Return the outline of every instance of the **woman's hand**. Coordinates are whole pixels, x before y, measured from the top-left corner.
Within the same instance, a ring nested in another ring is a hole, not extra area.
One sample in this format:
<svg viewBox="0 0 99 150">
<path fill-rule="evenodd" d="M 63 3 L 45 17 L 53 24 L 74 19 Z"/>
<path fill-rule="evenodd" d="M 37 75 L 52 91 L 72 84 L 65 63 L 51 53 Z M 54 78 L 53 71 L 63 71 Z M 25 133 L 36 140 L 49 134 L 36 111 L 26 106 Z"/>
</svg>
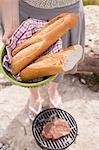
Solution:
<svg viewBox="0 0 99 150">
<path fill-rule="evenodd" d="M 8 45 L 10 43 L 10 39 L 14 31 L 16 30 L 19 25 L 19 23 L 16 24 L 18 25 L 14 25 L 11 29 L 11 27 L 5 30 L 4 34 L 2 38 L 2 42 L 6 45 Z"/>
<path fill-rule="evenodd" d="M 8 45 L 10 42 L 10 38 L 12 34 L 12 30 L 11 32 L 7 33 L 4 34 L 2 38 L 2 42 L 6 45 Z"/>
</svg>

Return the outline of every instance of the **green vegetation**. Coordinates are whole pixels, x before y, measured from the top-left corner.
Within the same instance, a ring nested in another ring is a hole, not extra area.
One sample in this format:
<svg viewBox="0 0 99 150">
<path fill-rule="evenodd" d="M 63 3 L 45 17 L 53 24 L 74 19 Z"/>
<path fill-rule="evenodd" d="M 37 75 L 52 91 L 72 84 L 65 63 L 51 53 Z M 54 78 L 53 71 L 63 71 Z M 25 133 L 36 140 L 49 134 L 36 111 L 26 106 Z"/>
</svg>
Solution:
<svg viewBox="0 0 99 150">
<path fill-rule="evenodd" d="M 99 5 L 99 0 L 82 0 L 84 1 L 84 5 Z"/>
</svg>

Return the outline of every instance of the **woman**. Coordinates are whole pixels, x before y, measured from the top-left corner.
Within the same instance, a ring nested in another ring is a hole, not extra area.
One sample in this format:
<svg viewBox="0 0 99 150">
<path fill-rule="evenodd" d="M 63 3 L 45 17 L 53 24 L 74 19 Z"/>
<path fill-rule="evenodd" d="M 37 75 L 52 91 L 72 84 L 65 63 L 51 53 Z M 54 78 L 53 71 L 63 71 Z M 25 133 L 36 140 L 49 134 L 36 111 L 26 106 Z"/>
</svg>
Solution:
<svg viewBox="0 0 99 150">
<path fill-rule="evenodd" d="M 4 0 L 4 2 L 2 12 L 2 17 L 4 29 L 4 34 L 2 39 L 5 44 L 9 44 L 9 40 L 12 34 L 22 21 L 26 20 L 28 18 L 33 18 L 40 19 L 48 21 L 58 15 L 64 12 L 73 12 L 77 13 L 79 20 L 78 24 L 71 30 L 62 37 L 64 47 L 67 47 L 71 45 L 77 44 L 81 44 L 83 47 L 84 49 L 85 28 L 84 16 L 82 0 Z M 40 93 L 38 89 L 31 89 L 31 94 L 29 106 L 30 111 L 29 116 L 32 121 L 36 115 L 40 112 L 41 108 L 41 99 Z M 62 105 L 61 97 L 58 92 L 57 88 L 57 84 L 53 82 L 53 83 L 50 84 L 48 90 L 51 106 L 56 107 L 61 107 Z"/>
</svg>

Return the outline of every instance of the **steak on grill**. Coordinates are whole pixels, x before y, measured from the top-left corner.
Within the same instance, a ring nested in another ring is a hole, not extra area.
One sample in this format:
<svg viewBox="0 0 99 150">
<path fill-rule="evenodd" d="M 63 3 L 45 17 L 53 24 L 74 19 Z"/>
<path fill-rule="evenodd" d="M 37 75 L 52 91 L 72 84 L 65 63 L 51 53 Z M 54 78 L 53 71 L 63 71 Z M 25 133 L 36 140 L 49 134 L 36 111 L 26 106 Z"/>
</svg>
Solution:
<svg viewBox="0 0 99 150">
<path fill-rule="evenodd" d="M 67 122 L 65 121 L 67 120 L 61 119 L 54 119 L 53 121 L 49 122 L 43 127 L 42 136 L 48 140 L 51 139 L 51 140 L 55 140 L 65 136 L 69 134 L 70 132 L 70 128 Z"/>
</svg>

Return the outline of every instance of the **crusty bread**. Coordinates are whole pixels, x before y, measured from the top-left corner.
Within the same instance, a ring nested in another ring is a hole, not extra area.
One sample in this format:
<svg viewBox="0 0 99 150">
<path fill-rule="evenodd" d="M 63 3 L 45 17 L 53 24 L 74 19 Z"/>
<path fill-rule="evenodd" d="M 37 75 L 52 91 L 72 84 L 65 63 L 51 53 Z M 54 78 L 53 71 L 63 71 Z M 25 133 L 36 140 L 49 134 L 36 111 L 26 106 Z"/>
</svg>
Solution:
<svg viewBox="0 0 99 150">
<path fill-rule="evenodd" d="M 60 52 L 53 54 L 43 56 L 34 63 L 30 65 L 23 70 L 21 71 L 20 75 L 22 80 L 27 81 L 25 80 L 30 80 L 35 79 L 41 77 L 53 75 L 64 72 L 66 71 L 66 72 L 71 70 L 80 60 L 82 56 L 83 50 L 81 46 L 80 45 L 77 45 L 70 47 L 66 49 L 62 52 Z"/>
<path fill-rule="evenodd" d="M 46 24 L 44 28 L 31 38 L 29 39 L 15 50 L 14 49 L 13 53 L 16 54 L 12 59 L 12 64 L 11 62 L 12 70 L 13 74 L 16 75 L 18 73 L 28 65 L 32 63 L 35 58 L 36 58 L 41 54 L 53 44 L 61 37 L 62 37 L 64 33 L 73 27 L 77 22 L 77 18 L 76 14 L 72 13 L 65 13 L 53 19 L 47 25 Z M 14 52 L 17 51 L 18 53 Z"/>
<path fill-rule="evenodd" d="M 64 20 L 65 18 L 63 17 L 67 17 L 67 18 L 68 19 L 68 17 L 73 17 L 71 19 L 72 22 L 71 23 L 70 20 L 65 20 L 67 21 L 67 23 L 69 26 L 69 28 L 73 28 L 71 27 L 74 26 L 77 21 L 77 17 L 75 13 L 74 15 L 73 12 L 70 16 L 70 13 L 64 13 L 62 14 L 61 14 L 57 16 L 51 20 L 47 23 L 46 24 L 43 28 L 38 31 L 37 33 L 27 40 L 22 44 L 18 46 L 18 47 L 13 50 L 12 55 L 13 56 L 15 56 L 18 52 L 27 47 L 30 46 L 30 45 L 35 43 L 41 41 L 42 37 L 42 34 L 44 36 L 46 32 L 48 33 L 49 32 L 60 25 L 59 22 L 66 21 Z M 68 31 L 68 26 L 66 28 Z M 69 25 L 68 22 L 69 21 L 70 23 Z"/>
</svg>

